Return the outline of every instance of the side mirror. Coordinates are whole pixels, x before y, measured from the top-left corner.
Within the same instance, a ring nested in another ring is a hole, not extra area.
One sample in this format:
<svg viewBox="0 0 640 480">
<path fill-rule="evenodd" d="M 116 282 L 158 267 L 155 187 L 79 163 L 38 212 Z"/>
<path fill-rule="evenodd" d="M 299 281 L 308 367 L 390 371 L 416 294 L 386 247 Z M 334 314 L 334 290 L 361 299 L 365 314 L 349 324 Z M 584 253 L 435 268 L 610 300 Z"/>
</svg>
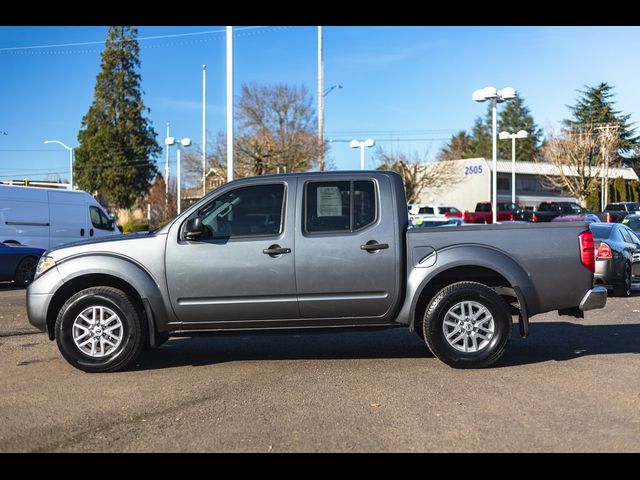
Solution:
<svg viewBox="0 0 640 480">
<path fill-rule="evenodd" d="M 110 219 L 107 224 L 108 231 L 109 230 L 113 230 L 115 225 L 114 224 L 114 220 L 112 219 Z"/>
<path fill-rule="evenodd" d="M 187 221 L 184 235 L 187 240 L 194 240 L 198 239 L 202 235 L 204 231 L 204 227 L 202 223 L 202 219 L 198 216 Z"/>
</svg>

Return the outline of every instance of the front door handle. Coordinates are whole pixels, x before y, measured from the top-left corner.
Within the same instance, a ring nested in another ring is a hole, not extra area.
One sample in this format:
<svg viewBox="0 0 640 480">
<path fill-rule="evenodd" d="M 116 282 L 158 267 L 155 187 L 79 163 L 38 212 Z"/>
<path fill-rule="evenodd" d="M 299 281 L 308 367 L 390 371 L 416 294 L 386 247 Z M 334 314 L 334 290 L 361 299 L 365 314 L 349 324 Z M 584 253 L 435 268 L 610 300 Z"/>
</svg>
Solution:
<svg viewBox="0 0 640 480">
<path fill-rule="evenodd" d="M 286 248 L 281 247 L 278 245 L 271 245 L 268 249 L 263 249 L 263 253 L 266 254 L 273 256 L 276 255 L 286 254 L 291 253 L 291 248 Z"/>
<path fill-rule="evenodd" d="M 389 245 L 384 243 L 382 244 L 375 241 L 370 241 L 365 244 L 360 246 L 360 249 L 367 251 L 375 251 L 383 249 L 388 249 Z"/>
<path fill-rule="evenodd" d="M 94 233 L 93 229 L 90 229 L 90 236 L 93 236 L 94 234 Z"/>
</svg>

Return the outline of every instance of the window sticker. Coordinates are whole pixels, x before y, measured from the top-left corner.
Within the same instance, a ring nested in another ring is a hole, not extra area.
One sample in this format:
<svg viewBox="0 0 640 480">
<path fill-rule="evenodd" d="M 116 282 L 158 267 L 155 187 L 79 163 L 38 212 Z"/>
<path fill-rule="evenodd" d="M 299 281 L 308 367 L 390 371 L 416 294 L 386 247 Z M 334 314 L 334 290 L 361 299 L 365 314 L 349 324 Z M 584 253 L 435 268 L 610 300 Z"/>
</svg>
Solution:
<svg viewBox="0 0 640 480">
<path fill-rule="evenodd" d="M 329 217 L 342 216 L 342 200 L 340 191 L 337 186 L 317 186 L 317 217 Z"/>
</svg>

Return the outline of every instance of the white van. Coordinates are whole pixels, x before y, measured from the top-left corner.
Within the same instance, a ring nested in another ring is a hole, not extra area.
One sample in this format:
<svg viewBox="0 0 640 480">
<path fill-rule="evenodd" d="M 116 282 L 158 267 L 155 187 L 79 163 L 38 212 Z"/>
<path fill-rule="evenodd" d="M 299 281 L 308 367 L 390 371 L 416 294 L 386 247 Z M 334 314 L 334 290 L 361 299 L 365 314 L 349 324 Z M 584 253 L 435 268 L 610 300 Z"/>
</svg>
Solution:
<svg viewBox="0 0 640 480">
<path fill-rule="evenodd" d="M 0 185 L 0 242 L 15 243 L 28 246 L 48 249 L 62 244 L 120 233 L 116 226 L 96 200 L 88 192 L 34 187 Z"/>
</svg>

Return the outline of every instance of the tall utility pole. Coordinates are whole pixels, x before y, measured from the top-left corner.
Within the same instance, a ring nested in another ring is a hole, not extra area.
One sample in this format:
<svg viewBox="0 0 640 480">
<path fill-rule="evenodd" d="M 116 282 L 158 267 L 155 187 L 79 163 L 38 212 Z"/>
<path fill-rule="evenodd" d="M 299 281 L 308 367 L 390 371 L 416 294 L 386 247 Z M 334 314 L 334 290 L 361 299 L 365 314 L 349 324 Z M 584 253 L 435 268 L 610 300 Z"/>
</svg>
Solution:
<svg viewBox="0 0 640 480">
<path fill-rule="evenodd" d="M 204 196 L 206 192 L 205 182 L 206 180 L 206 171 L 205 173 L 206 165 L 206 65 L 202 65 L 202 86 L 203 90 L 202 101 L 202 195 Z"/>
<path fill-rule="evenodd" d="M 318 42 L 318 90 L 317 94 L 318 98 L 318 150 L 319 158 L 318 165 L 320 171 L 324 171 L 324 138 L 323 134 L 324 112 L 323 78 L 324 74 L 323 71 L 323 49 L 322 30 L 322 26 L 317 26 Z"/>
<path fill-rule="evenodd" d="M 169 145 L 165 145 L 166 152 L 165 169 L 165 204 L 168 208 L 169 185 L 169 176 L 170 172 L 169 167 L 169 158 L 170 152 Z M 166 124 L 166 138 L 170 138 L 170 124 L 168 121 Z"/>
<path fill-rule="evenodd" d="M 233 26 L 226 26 L 226 60 L 227 82 L 227 162 L 227 182 L 233 181 L 234 147 L 233 143 L 234 135 L 233 100 Z"/>
</svg>

